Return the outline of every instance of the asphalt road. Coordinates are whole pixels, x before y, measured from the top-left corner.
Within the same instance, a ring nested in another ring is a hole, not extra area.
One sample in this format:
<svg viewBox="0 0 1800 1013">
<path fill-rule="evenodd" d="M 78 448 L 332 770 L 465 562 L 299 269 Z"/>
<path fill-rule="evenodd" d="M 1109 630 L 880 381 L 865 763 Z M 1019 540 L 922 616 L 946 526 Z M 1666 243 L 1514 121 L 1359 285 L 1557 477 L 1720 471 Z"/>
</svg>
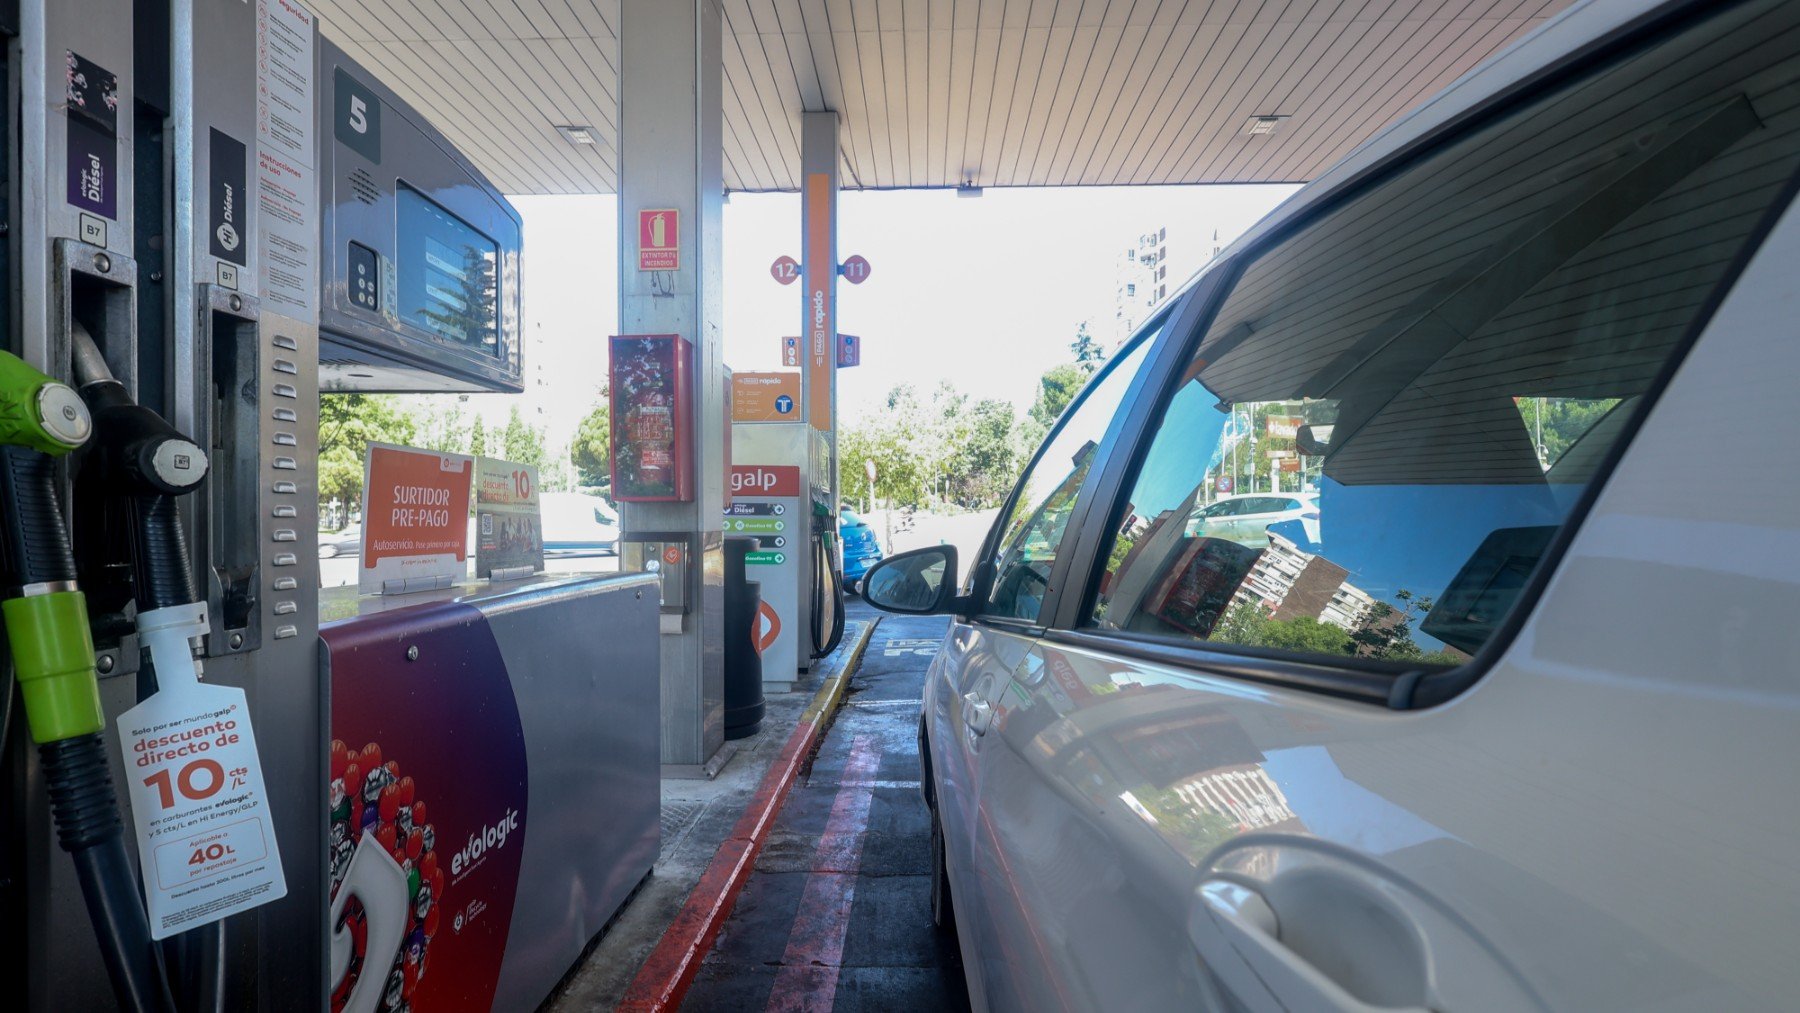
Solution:
<svg viewBox="0 0 1800 1013">
<path fill-rule="evenodd" d="M 924 674 L 948 626 L 945 618 L 883 616 L 851 680 L 848 697 L 821 744 L 809 777 L 793 788 L 754 870 L 684 1003 L 685 1010 L 963 1010 L 969 1007 L 955 938 L 932 927 L 929 904 L 929 821 L 920 793 L 916 733 Z M 859 601 L 852 601 L 852 619 L 879 615 Z"/>
</svg>

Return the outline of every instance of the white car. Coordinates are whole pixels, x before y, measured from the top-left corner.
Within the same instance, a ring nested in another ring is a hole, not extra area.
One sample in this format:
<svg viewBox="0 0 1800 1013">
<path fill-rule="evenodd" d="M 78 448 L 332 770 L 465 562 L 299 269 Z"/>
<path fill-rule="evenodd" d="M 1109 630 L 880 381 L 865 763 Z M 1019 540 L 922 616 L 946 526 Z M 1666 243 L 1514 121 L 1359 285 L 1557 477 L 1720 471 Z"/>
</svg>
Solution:
<svg viewBox="0 0 1800 1013">
<path fill-rule="evenodd" d="M 543 527 L 543 545 L 546 555 L 571 557 L 618 554 L 619 522 L 611 504 L 601 497 L 574 492 L 547 492 L 539 495 Z"/>
<path fill-rule="evenodd" d="M 1317 542 L 1319 538 L 1319 516 L 1317 495 L 1309 493 L 1250 493 L 1221 496 L 1206 506 L 1195 510 L 1188 523 L 1188 534 L 1195 536 L 1226 538 L 1247 546 L 1260 548 L 1267 546 L 1269 525 L 1298 520 L 1308 542 Z"/>
<path fill-rule="evenodd" d="M 1792 1008 L 1800 994 L 1800 805 L 1795 804 L 1800 755 L 1800 477 L 1779 462 L 1800 442 L 1800 419 L 1781 410 L 1799 376 L 1800 3 L 1617 1 L 1572 7 L 1361 147 L 1223 253 L 1087 385 L 1027 470 L 961 585 L 953 546 L 903 552 L 870 569 L 864 596 L 878 608 L 955 617 L 926 680 L 920 728 L 941 918 L 953 920 L 976 1009 L 1727 1010 Z M 1262 549 L 1188 530 L 1242 413 L 1306 420 L 1293 439 L 1315 465 L 1322 539 L 1271 538 Z"/>
</svg>

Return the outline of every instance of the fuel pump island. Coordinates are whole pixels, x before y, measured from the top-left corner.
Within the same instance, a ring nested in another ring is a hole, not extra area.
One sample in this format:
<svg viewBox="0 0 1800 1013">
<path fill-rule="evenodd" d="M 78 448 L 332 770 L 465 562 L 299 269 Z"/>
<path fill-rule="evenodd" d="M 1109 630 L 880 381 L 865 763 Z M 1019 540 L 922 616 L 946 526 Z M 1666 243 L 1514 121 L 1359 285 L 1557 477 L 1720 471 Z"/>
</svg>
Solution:
<svg viewBox="0 0 1800 1013">
<path fill-rule="evenodd" d="M 9 100 L 0 106 L 7 141 L 0 363 L 0 591 L 9 660 L 4 749 L 6 832 L 0 843 L 0 884 L 10 977 L 27 1009 L 530 1009 L 538 1004 L 648 871 L 658 848 L 658 583 L 652 574 L 540 577 L 374 596 L 318 592 L 316 465 L 320 391 L 520 391 L 520 216 L 476 169 L 404 102 L 320 36 L 315 16 L 298 0 L 22 0 L 0 5 Z"/>
</svg>

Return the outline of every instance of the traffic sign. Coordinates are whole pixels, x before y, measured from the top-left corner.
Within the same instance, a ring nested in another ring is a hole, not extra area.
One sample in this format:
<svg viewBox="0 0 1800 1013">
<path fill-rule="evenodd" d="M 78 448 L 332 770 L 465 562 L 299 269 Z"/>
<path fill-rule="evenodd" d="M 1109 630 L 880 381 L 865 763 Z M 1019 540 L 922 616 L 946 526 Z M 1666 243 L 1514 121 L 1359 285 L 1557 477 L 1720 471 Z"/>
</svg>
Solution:
<svg viewBox="0 0 1800 1013">
<path fill-rule="evenodd" d="M 843 369 L 860 365 L 860 356 L 861 340 L 858 336 L 840 333 L 838 343 L 837 366 Z"/>
<path fill-rule="evenodd" d="M 860 255 L 853 255 L 843 262 L 839 269 L 840 275 L 847 281 L 853 284 L 861 284 L 869 275 L 871 268 L 869 262 Z"/>
<path fill-rule="evenodd" d="M 789 255 L 783 255 L 773 262 L 770 269 L 771 274 L 781 285 L 790 285 L 801 278 L 801 264 Z"/>
</svg>

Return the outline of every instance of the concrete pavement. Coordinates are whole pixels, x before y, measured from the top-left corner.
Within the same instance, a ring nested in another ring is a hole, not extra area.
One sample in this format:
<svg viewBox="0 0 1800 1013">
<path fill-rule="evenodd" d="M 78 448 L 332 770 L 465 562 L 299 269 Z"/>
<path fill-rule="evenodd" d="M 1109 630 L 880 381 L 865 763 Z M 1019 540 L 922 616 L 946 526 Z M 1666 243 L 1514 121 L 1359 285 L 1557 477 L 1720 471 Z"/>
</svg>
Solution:
<svg viewBox="0 0 1800 1013">
<path fill-rule="evenodd" d="M 749 880 L 686 999 L 686 1010 L 962 1010 L 968 1003 L 954 938 L 931 926 L 929 902 L 929 816 L 920 795 L 916 732 L 923 677 L 947 627 L 947 619 L 883 616 L 851 681 L 847 698 L 821 744 L 809 776 L 793 788 Z M 877 616 L 858 600 L 852 604 L 851 619 Z"/>
</svg>

